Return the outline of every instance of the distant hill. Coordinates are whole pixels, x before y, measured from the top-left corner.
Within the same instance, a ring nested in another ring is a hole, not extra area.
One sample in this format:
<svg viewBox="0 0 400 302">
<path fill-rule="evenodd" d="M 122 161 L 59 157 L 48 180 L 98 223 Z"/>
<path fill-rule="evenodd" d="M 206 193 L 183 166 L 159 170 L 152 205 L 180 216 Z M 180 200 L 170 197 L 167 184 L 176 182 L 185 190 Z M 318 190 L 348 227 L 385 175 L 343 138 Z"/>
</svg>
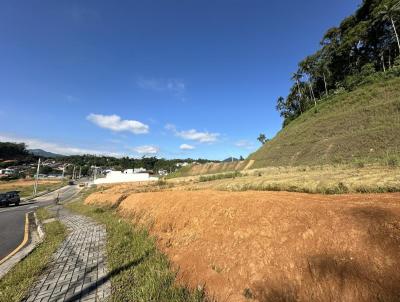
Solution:
<svg viewBox="0 0 400 302">
<path fill-rule="evenodd" d="M 239 161 L 239 159 L 238 158 L 230 157 L 226 159 L 221 162 L 232 162 Z"/>
<path fill-rule="evenodd" d="M 64 157 L 64 155 L 57 154 L 40 149 L 29 149 L 28 151 L 34 155 L 37 156 L 51 158 L 55 158 Z"/>
</svg>

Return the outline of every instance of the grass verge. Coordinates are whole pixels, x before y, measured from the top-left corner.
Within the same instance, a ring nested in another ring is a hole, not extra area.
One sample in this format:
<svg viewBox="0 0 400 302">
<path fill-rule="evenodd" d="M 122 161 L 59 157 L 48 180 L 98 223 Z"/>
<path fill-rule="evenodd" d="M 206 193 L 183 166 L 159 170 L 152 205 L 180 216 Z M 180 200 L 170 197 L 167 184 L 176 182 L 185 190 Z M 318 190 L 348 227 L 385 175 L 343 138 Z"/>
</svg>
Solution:
<svg viewBox="0 0 400 302">
<path fill-rule="evenodd" d="M 17 302 L 22 300 L 27 294 L 30 288 L 31 287 L 50 261 L 53 254 L 65 238 L 67 233 L 66 229 L 58 220 L 44 225 L 46 235 L 44 241 L 30 254 L 10 270 L 0 281 L 0 302 Z M 46 219 L 52 217 L 51 213 L 42 208 L 38 210 L 38 219 Z"/>
<path fill-rule="evenodd" d="M 136 225 L 133 225 L 118 216 L 115 209 L 83 204 L 83 199 L 92 191 L 87 191 L 81 198 L 65 206 L 71 210 L 90 217 L 105 225 L 107 229 L 107 254 L 108 268 L 110 273 L 112 285 L 112 294 L 110 301 L 189 301 L 207 301 L 202 290 L 189 291 L 186 287 L 177 285 L 175 281 L 176 275 L 172 269 L 169 261 L 166 256 L 157 250 L 155 239 L 149 235 L 148 231 Z"/>
<path fill-rule="evenodd" d="M 20 191 L 20 196 L 25 198 L 26 197 L 31 197 L 33 193 L 33 183 L 28 185 L 20 181 L 10 181 L 8 182 L 1 182 L 0 185 L 0 191 Z M 62 187 L 66 185 L 66 181 L 61 181 L 47 182 L 41 183 L 39 180 L 37 192 L 40 193 L 57 189 Z"/>
<path fill-rule="evenodd" d="M 202 182 L 212 181 L 220 179 L 228 179 L 230 178 L 235 179 L 233 178 L 244 176 L 241 172 L 236 171 L 234 172 L 226 173 L 210 175 L 206 176 L 201 176 L 199 177 L 199 181 Z"/>
</svg>

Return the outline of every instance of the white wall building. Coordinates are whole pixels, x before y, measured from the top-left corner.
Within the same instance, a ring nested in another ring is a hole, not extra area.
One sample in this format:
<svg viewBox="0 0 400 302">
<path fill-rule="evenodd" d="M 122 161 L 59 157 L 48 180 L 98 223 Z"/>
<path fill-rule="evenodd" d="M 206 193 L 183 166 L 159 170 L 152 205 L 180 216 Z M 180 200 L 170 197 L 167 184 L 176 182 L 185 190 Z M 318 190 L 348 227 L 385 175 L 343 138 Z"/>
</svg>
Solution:
<svg viewBox="0 0 400 302">
<path fill-rule="evenodd" d="M 105 184 L 116 183 L 131 182 L 152 181 L 158 180 L 158 178 L 154 177 L 150 177 L 149 173 L 134 173 L 133 169 L 128 169 L 122 172 L 120 171 L 111 171 L 107 174 L 105 178 L 99 178 L 94 180 L 94 184 Z"/>
</svg>

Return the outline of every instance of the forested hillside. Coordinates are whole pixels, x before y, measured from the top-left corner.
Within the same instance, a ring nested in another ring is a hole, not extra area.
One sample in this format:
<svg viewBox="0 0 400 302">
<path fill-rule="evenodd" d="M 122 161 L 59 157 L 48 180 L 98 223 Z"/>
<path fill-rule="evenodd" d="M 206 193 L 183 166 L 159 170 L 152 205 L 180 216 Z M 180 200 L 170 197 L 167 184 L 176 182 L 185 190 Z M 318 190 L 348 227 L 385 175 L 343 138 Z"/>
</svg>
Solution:
<svg viewBox="0 0 400 302">
<path fill-rule="evenodd" d="M 390 80 L 383 80 L 377 83 L 363 86 L 358 88 L 354 91 L 330 97 L 327 101 L 317 104 L 316 108 L 308 111 L 293 121 L 278 133 L 277 136 L 248 158 L 255 161 L 252 168 L 271 166 L 308 165 L 344 163 L 377 163 L 387 165 L 399 165 L 400 152 L 400 78 Z"/>
<path fill-rule="evenodd" d="M 284 120 L 283 126 L 287 125 L 292 121 L 324 100 L 330 95 L 346 91 L 351 91 L 363 84 L 375 81 L 379 78 L 392 78 L 400 75 L 400 70 L 396 67 L 400 65 L 400 44 L 397 29 L 400 19 L 400 2 L 396 0 L 365 0 L 356 12 L 342 21 L 338 27 L 328 29 L 321 41 L 321 48 L 315 53 L 307 57 L 298 64 L 298 68 L 292 75 L 293 84 L 286 98 L 280 97 L 277 102 L 277 108 Z"/>
</svg>

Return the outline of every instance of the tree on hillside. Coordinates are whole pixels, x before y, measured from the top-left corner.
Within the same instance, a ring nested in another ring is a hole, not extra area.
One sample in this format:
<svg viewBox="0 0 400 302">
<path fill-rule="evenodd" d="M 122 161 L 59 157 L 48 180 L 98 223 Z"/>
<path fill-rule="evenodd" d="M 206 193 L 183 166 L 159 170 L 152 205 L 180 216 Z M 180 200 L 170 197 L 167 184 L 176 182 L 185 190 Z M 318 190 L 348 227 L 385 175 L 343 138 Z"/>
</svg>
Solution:
<svg viewBox="0 0 400 302">
<path fill-rule="evenodd" d="M 257 140 L 261 142 L 263 145 L 267 142 L 268 142 L 268 140 L 265 134 L 261 133 L 258 137 Z"/>
<path fill-rule="evenodd" d="M 400 43 L 394 20 L 395 16 L 397 16 L 400 11 L 400 2 L 396 2 L 398 3 L 392 3 L 388 5 L 387 4 L 383 5 L 383 9 L 379 12 L 379 16 L 383 21 L 390 22 L 391 25 L 393 30 L 394 35 L 396 39 L 398 48 L 400 54 Z"/>
<path fill-rule="evenodd" d="M 302 77 L 302 74 L 298 71 L 294 73 L 293 72 L 291 79 L 295 81 L 297 88 L 298 97 L 298 101 L 300 105 L 299 107 L 302 114 L 301 102 L 302 98 L 302 93 L 300 87 L 300 81 Z"/>
</svg>

